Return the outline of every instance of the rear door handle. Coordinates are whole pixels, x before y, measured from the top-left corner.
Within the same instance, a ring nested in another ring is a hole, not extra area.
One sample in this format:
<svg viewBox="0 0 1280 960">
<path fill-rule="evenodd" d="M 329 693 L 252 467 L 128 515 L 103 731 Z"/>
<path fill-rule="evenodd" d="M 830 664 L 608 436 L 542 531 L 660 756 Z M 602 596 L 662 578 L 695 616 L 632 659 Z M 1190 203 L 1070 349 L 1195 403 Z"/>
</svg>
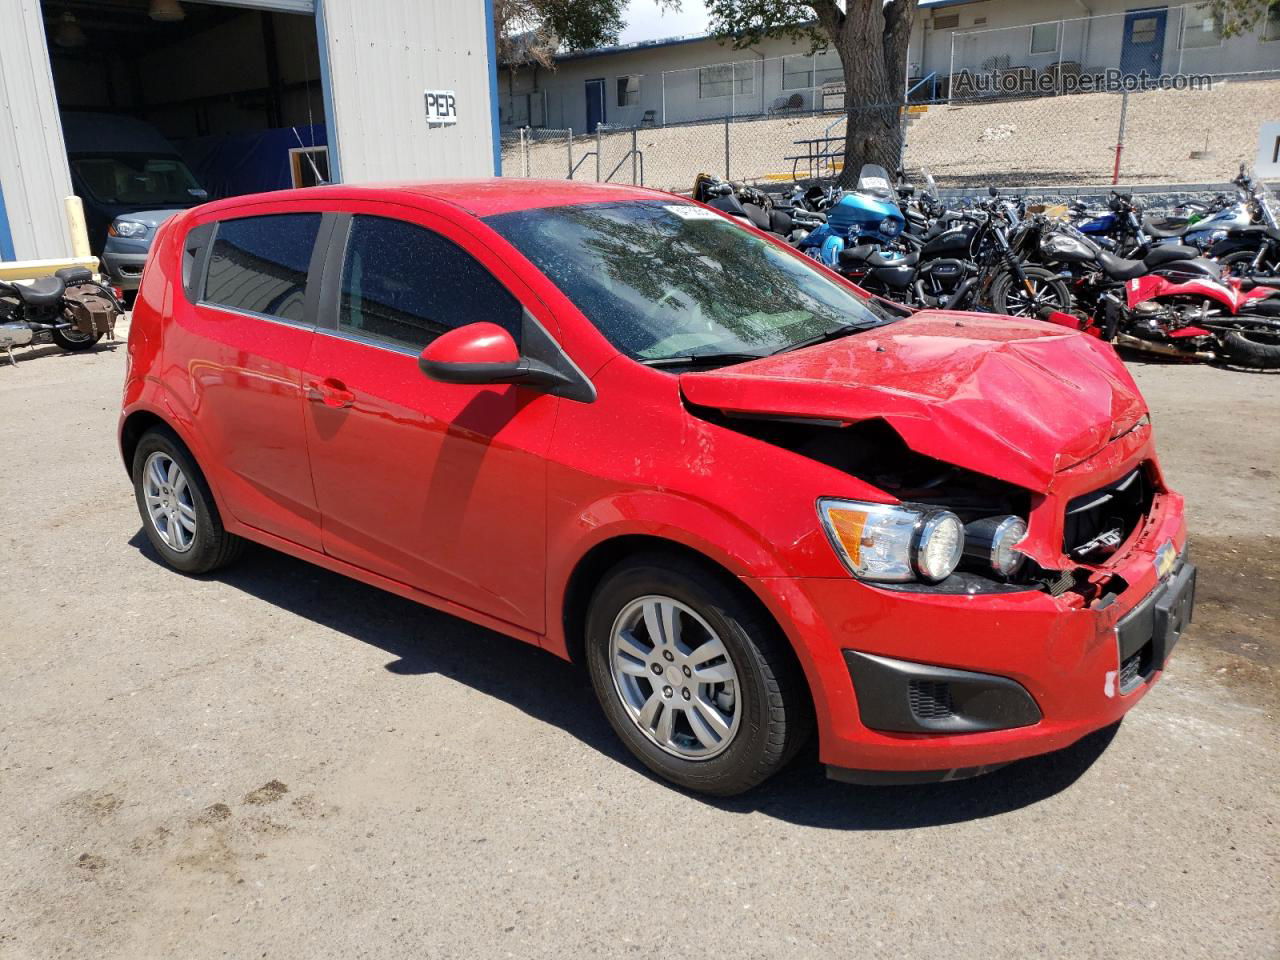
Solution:
<svg viewBox="0 0 1280 960">
<path fill-rule="evenodd" d="M 311 381 L 306 384 L 309 399 L 321 401 L 327 406 L 335 408 L 344 408 L 349 407 L 355 402 L 355 395 L 341 381 L 334 378 L 326 378 L 321 381 Z"/>
</svg>

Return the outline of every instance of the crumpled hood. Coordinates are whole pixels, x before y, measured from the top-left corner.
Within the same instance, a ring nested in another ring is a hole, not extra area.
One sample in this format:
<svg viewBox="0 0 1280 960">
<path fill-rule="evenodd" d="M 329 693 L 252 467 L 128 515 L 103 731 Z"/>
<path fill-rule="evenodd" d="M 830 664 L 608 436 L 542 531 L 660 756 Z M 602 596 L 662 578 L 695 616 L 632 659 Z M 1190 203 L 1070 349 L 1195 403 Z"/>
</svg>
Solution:
<svg viewBox="0 0 1280 960">
<path fill-rule="evenodd" d="M 1091 457 L 1115 437 L 1128 431 L 1148 411 L 1142 396 L 1113 349 L 1093 338 L 1052 324 L 980 314 L 926 311 L 892 324 L 813 347 L 705 373 L 682 374 L 680 388 L 690 403 L 736 413 L 858 421 L 877 417 L 889 423 L 916 452 L 1030 489 L 1046 493 L 1055 473 Z"/>
</svg>

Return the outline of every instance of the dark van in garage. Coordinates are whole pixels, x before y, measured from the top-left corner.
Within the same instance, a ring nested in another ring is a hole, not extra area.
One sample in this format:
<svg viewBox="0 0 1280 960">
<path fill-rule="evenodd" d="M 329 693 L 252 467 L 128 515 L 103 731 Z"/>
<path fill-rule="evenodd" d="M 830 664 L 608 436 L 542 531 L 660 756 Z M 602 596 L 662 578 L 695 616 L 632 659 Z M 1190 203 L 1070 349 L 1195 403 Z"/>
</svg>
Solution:
<svg viewBox="0 0 1280 960">
<path fill-rule="evenodd" d="M 123 290 L 136 290 L 148 251 L 159 225 L 175 213 L 203 202 L 208 197 L 175 148 L 154 126 L 133 117 L 68 111 L 61 116 L 74 192 L 83 200 L 91 248 L 103 260 L 103 271 Z"/>
</svg>

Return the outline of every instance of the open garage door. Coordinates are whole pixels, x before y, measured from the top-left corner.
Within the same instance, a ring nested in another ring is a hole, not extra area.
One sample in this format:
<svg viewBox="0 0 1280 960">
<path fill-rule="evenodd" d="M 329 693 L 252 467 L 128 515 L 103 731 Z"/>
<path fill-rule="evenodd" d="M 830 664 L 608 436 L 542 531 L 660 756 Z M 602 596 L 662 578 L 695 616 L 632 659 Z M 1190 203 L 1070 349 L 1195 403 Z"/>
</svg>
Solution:
<svg viewBox="0 0 1280 960">
<path fill-rule="evenodd" d="M 91 249 L 102 258 L 110 276 L 127 289 L 136 285 L 155 227 L 174 212 L 209 199 L 314 184 L 330 176 L 319 48 L 311 0 L 243 0 L 234 4 L 180 0 L 41 0 L 47 46 L 73 190 L 84 202 Z"/>
</svg>

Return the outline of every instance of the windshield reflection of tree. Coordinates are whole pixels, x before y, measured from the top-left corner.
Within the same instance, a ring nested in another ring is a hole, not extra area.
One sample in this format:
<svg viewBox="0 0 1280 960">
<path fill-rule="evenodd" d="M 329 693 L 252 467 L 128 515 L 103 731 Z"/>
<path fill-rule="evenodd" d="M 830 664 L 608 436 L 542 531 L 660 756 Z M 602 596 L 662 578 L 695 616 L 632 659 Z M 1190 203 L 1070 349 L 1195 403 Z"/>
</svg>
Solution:
<svg viewBox="0 0 1280 960">
<path fill-rule="evenodd" d="M 674 335 L 700 333 L 720 335 L 683 349 L 655 351 L 641 345 L 643 355 L 663 355 L 677 352 L 736 351 L 766 352 L 846 323 L 839 311 L 815 299 L 804 287 L 825 282 L 802 263 L 788 263 L 789 254 L 771 249 L 766 241 L 725 222 L 706 220 L 683 221 L 664 210 L 649 208 L 637 217 L 638 205 L 628 204 L 617 210 L 628 218 L 620 220 L 611 207 L 565 207 L 562 214 L 582 227 L 584 252 L 596 255 L 612 283 L 609 293 L 627 300 L 640 315 L 636 318 L 658 343 Z"/>
</svg>

